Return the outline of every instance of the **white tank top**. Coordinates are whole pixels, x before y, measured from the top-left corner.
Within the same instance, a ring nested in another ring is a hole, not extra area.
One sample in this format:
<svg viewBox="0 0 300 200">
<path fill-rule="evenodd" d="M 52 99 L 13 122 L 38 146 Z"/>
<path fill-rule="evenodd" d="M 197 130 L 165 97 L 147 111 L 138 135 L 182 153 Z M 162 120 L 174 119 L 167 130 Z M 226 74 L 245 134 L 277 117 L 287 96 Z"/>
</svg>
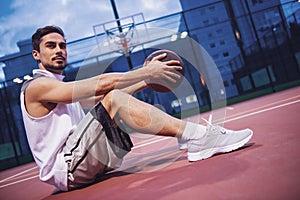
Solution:
<svg viewBox="0 0 300 200">
<path fill-rule="evenodd" d="M 67 165 L 64 159 L 64 155 L 63 148 L 68 137 L 76 127 L 79 122 L 84 116 L 84 112 L 79 103 L 78 102 L 69 104 L 57 104 L 55 108 L 50 113 L 45 116 L 37 118 L 31 116 L 27 113 L 24 102 L 24 92 L 22 89 L 20 97 L 22 114 L 29 145 L 36 163 L 40 169 L 39 177 L 41 181 L 44 181 L 55 186 L 61 190 L 67 190 Z M 50 73 L 50 72 L 43 70 L 33 70 L 33 75 L 40 75 L 50 77 L 61 81 L 65 76 Z"/>
</svg>

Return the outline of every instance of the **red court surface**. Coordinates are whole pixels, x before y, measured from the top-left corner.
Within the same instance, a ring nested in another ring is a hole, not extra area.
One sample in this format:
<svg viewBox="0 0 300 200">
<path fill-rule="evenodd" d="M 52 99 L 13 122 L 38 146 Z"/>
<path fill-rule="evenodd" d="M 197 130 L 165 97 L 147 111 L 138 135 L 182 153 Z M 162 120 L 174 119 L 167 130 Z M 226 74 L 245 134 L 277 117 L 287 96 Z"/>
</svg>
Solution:
<svg viewBox="0 0 300 200">
<path fill-rule="evenodd" d="M 49 200 L 56 199 L 103 199 L 107 200 L 126 199 L 178 199 L 182 200 L 217 199 L 300 199 L 300 134 L 299 130 L 300 104 L 300 87 L 298 87 L 226 107 L 227 109 L 225 128 L 238 129 L 248 127 L 254 130 L 254 135 L 247 146 L 231 153 L 217 155 L 205 160 L 191 163 L 186 160 L 186 152 L 177 150 L 176 139 L 136 134 L 133 139 L 135 147 L 126 157 L 120 170 L 114 171 L 103 177 L 96 183 L 87 187 L 69 192 L 57 192 L 55 188 L 39 181 L 38 176 L 38 171 L 34 163 L 27 164 L 19 167 L 0 172 L 0 199 L 28 199 L 32 200 L 39 199 L 45 199 Z M 198 115 L 186 120 L 199 119 Z M 202 117 L 207 117 L 208 113 L 203 113 Z"/>
</svg>

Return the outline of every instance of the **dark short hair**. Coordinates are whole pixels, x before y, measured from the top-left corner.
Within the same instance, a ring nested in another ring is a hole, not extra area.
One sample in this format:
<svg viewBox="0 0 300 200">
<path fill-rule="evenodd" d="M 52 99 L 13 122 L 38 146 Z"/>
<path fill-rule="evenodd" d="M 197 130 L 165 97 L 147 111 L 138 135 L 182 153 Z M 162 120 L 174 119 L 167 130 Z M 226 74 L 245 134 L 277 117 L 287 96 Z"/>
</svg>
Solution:
<svg viewBox="0 0 300 200">
<path fill-rule="evenodd" d="M 42 28 L 38 28 L 34 34 L 32 36 L 32 46 L 34 50 L 40 51 L 39 44 L 40 46 L 41 38 L 44 36 L 51 33 L 57 33 L 64 37 L 64 33 L 62 29 L 60 27 L 56 26 L 46 26 Z"/>
</svg>

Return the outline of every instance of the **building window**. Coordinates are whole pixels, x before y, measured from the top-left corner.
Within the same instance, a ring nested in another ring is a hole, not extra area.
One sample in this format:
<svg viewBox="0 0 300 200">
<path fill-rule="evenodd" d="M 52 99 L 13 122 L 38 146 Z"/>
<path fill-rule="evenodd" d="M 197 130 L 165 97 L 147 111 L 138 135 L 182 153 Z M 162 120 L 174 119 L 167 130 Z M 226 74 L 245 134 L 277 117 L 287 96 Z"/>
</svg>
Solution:
<svg viewBox="0 0 300 200">
<path fill-rule="evenodd" d="M 228 57 L 229 55 L 229 53 L 228 52 L 224 52 L 223 55 L 224 57 Z"/>
<path fill-rule="evenodd" d="M 225 87 L 228 87 L 229 85 L 228 81 L 226 80 L 224 81 L 223 82 Z"/>
<path fill-rule="evenodd" d="M 210 43 L 209 47 L 210 45 L 210 48 L 215 48 L 216 47 L 215 43 Z"/>
<path fill-rule="evenodd" d="M 254 5 L 255 7 L 255 4 L 263 3 L 263 0 L 252 0 L 253 7 Z"/>
<path fill-rule="evenodd" d="M 203 20 L 203 24 L 206 26 L 209 25 L 209 20 Z"/>
<path fill-rule="evenodd" d="M 215 6 L 210 6 L 209 8 L 208 6 L 208 10 L 212 12 L 216 11 L 215 10 Z"/>
<path fill-rule="evenodd" d="M 223 30 L 224 29 L 218 29 L 215 31 L 219 34 L 222 34 Z"/>
</svg>

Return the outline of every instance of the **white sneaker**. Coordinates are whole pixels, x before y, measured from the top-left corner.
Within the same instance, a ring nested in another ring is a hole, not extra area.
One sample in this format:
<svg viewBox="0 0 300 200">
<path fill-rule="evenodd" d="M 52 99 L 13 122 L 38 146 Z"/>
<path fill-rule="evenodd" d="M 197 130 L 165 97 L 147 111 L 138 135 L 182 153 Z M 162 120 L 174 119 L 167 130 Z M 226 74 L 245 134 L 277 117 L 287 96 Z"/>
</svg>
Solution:
<svg viewBox="0 0 300 200">
<path fill-rule="evenodd" d="M 210 124 L 208 121 L 207 130 L 205 136 L 200 139 L 193 139 L 188 141 L 188 160 L 192 162 L 205 159 L 210 157 L 218 153 L 226 153 L 237 149 L 245 145 L 251 138 L 253 134 L 253 130 L 247 129 L 236 131 L 226 129 L 220 126 Z"/>
<path fill-rule="evenodd" d="M 178 144 L 178 148 L 181 150 L 186 150 L 188 148 L 187 145 L 187 141 L 181 138 L 177 138 Z"/>
</svg>

